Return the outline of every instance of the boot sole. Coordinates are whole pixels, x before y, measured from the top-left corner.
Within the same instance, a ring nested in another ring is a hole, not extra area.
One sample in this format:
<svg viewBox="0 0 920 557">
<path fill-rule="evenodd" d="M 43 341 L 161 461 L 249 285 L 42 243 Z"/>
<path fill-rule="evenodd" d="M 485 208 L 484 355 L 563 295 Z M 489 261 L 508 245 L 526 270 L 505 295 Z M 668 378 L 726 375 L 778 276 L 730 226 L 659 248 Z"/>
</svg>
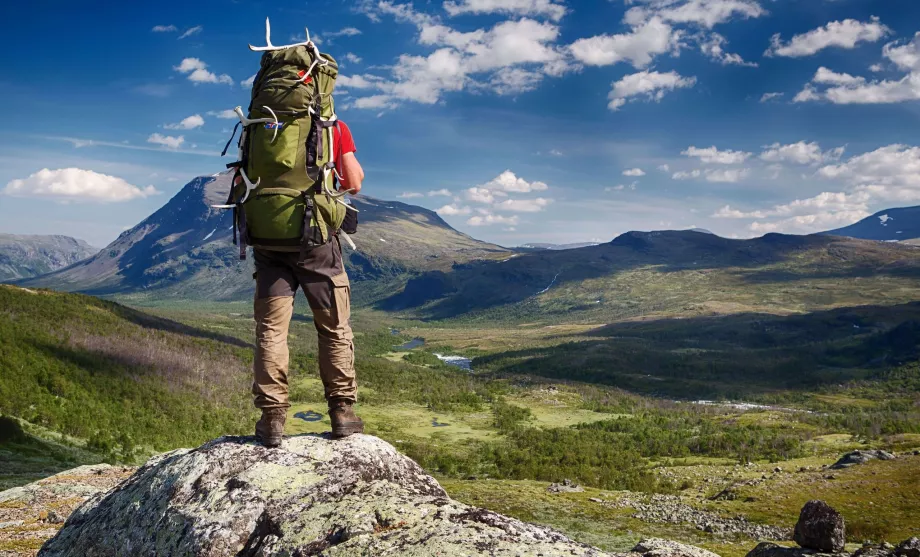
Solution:
<svg viewBox="0 0 920 557">
<path fill-rule="evenodd" d="M 332 436 L 335 438 L 341 438 L 349 436 L 353 434 L 362 434 L 364 431 L 363 423 L 359 425 L 351 425 L 335 427 L 332 430 Z"/>
</svg>

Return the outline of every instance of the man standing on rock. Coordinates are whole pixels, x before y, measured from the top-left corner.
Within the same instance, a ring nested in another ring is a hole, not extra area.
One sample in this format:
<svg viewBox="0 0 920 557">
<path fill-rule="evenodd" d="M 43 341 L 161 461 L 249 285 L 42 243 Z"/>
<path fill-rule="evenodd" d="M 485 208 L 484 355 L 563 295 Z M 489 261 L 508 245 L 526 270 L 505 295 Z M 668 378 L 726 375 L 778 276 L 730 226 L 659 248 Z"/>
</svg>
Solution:
<svg viewBox="0 0 920 557">
<path fill-rule="evenodd" d="M 357 391 L 354 357 L 353 333 L 350 324 L 350 291 L 349 280 L 344 268 L 341 246 L 337 236 L 326 244 L 301 252 L 289 252 L 254 249 L 256 288 L 254 307 L 256 326 L 256 343 L 253 392 L 256 407 L 262 410 L 262 415 L 256 426 L 256 439 L 267 447 L 275 447 L 281 444 L 289 403 L 288 382 L 289 352 L 287 342 L 289 325 L 293 314 L 295 290 L 302 287 L 312 311 L 318 338 L 319 371 L 328 404 L 333 436 L 337 438 L 363 432 L 363 422 L 353 411 Z M 335 165 L 341 176 L 340 190 L 357 194 L 361 188 L 364 172 L 355 155 L 356 149 L 352 134 L 344 122 L 338 121 L 334 128 L 333 153 Z"/>
</svg>

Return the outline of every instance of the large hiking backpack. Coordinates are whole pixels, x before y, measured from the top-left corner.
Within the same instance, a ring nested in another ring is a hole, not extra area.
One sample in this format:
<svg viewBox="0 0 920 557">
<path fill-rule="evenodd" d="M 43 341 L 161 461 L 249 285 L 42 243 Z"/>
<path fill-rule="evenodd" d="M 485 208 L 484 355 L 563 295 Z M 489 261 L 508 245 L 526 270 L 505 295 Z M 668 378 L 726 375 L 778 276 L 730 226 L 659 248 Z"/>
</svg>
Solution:
<svg viewBox="0 0 920 557">
<path fill-rule="evenodd" d="M 328 243 L 339 231 L 347 211 L 355 209 L 340 199 L 345 193 L 335 191 L 336 173 L 333 157 L 333 129 L 336 119 L 332 95 L 338 71 L 337 63 L 332 56 L 320 53 L 312 41 L 280 47 L 271 46 L 269 23 L 266 19 L 266 47 L 249 48 L 264 51 L 260 69 L 254 80 L 248 113 L 245 117 L 240 106 L 235 109 L 243 128 L 239 141 L 239 161 L 229 165 L 237 173 L 227 204 L 222 207 L 234 209 L 234 242 L 240 246 L 240 258 L 245 259 L 246 246 L 278 251 L 302 251 Z"/>
</svg>

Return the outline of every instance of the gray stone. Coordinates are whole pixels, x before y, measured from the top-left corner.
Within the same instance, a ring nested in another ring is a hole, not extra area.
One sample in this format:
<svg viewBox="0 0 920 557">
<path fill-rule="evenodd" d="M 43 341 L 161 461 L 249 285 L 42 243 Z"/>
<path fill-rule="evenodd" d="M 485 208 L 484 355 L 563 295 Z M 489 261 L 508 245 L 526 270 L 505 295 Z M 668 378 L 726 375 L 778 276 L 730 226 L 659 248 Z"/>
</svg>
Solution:
<svg viewBox="0 0 920 557">
<path fill-rule="evenodd" d="M 793 538 L 801 547 L 831 553 L 838 553 L 844 550 L 845 542 L 845 522 L 843 516 L 823 501 L 813 500 L 805 504 L 801 511 L 799 519 L 794 529 Z"/>
<path fill-rule="evenodd" d="M 547 489 L 548 492 L 553 493 L 559 493 L 582 492 L 584 491 L 583 487 L 573 482 L 569 479 L 565 479 L 560 483 L 552 483 Z"/>
<path fill-rule="evenodd" d="M 749 552 L 745 557 L 845 557 L 846 553 L 826 553 L 818 552 L 814 550 L 797 547 L 786 547 L 768 542 L 762 542 Z"/>
<path fill-rule="evenodd" d="M 560 533 L 451 500 L 438 482 L 388 443 L 366 434 L 335 441 L 322 436 L 304 435 L 285 439 L 281 447 L 267 450 L 248 437 L 224 437 L 194 450 L 181 450 L 154 457 L 114 490 L 92 497 L 70 516 L 62 529 L 39 551 L 41 557 L 112 557 L 120 555 L 248 556 L 297 555 L 349 556 L 354 555 L 537 555 L 606 556 L 602 551 L 570 540 Z"/>
<path fill-rule="evenodd" d="M 895 554 L 901 557 L 920 557 L 920 539 L 917 537 L 912 537 L 900 543 L 894 550 Z"/>
<path fill-rule="evenodd" d="M 881 450 L 856 450 L 845 454 L 834 464 L 829 468 L 834 469 L 841 469 L 865 463 L 874 460 L 892 460 L 897 458 L 894 454 Z"/>
<path fill-rule="evenodd" d="M 668 540 L 656 538 L 651 538 L 640 541 L 630 552 L 641 555 L 644 557 L 719 557 L 717 554 L 701 548 Z"/>
</svg>

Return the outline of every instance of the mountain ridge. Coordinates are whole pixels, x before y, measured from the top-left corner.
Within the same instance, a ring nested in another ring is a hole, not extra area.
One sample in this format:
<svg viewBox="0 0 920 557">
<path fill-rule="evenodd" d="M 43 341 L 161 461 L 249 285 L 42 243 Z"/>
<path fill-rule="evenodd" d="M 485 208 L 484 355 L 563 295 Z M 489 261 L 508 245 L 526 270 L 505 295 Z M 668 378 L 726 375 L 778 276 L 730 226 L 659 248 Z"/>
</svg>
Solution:
<svg viewBox="0 0 920 557">
<path fill-rule="evenodd" d="M 905 241 L 920 238 L 920 206 L 912 206 L 910 207 L 892 208 L 879 211 L 870 216 L 850 225 L 821 233 L 825 235 L 844 236 L 868 240 L 885 241 Z"/>
<path fill-rule="evenodd" d="M 25 235 L 0 233 L 0 281 L 10 281 L 33 277 L 57 270 L 94 255 L 99 250 L 82 240 L 64 235 Z"/>
</svg>

